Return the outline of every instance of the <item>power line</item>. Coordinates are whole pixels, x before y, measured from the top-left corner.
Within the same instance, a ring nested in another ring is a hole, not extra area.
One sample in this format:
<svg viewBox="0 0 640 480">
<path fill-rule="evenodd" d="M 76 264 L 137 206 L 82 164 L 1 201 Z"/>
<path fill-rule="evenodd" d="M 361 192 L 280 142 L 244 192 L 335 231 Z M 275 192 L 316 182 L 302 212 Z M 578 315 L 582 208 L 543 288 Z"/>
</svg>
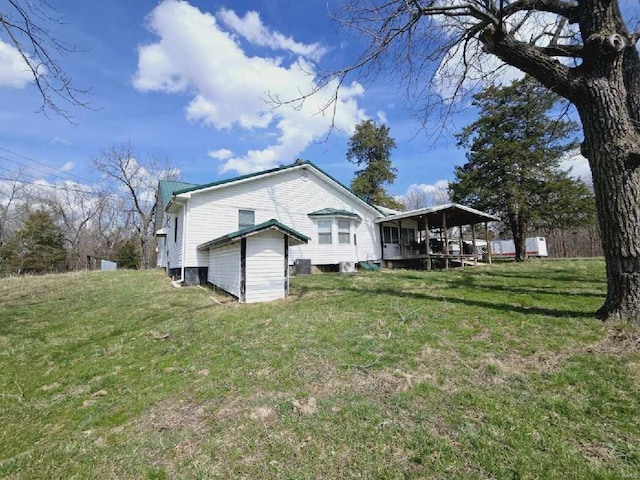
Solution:
<svg viewBox="0 0 640 480">
<path fill-rule="evenodd" d="M 63 171 L 63 170 L 51 166 L 27 156 L 14 152 L 3 147 L 0 147 L 0 151 L 1 150 L 10 154 L 39 165 L 49 169 L 57 171 L 67 176 L 74 177 L 79 180 L 83 182 L 87 182 L 92 183 L 92 181 L 88 179 L 72 173 Z M 26 167 L 30 166 L 21 163 L 14 159 L 10 159 L 6 157 L 2 156 L 3 159 L 17 163 Z M 52 176 L 56 176 L 55 174 L 51 174 Z"/>
<path fill-rule="evenodd" d="M 105 192 L 96 192 L 77 189 L 69 187 L 63 187 L 55 185 L 38 183 L 30 181 L 15 179 L 17 178 L 13 178 L 0 177 L 0 180 L 2 180 L 24 184 L 32 185 L 40 187 L 50 188 L 58 190 L 69 191 L 73 191 L 78 193 L 82 193 L 92 195 L 101 195 Z"/>
<path fill-rule="evenodd" d="M 34 167 L 18 161 L 14 159 L 9 158 L 2 155 L 0 155 L 0 159 L 3 159 L 14 163 L 22 167 L 28 168 L 29 169 L 33 169 Z M 61 180 L 66 181 L 75 181 L 70 178 L 61 176 L 53 173 L 44 173 L 43 175 L 54 177 Z M 46 168 L 50 168 L 52 167 L 48 167 Z"/>
</svg>

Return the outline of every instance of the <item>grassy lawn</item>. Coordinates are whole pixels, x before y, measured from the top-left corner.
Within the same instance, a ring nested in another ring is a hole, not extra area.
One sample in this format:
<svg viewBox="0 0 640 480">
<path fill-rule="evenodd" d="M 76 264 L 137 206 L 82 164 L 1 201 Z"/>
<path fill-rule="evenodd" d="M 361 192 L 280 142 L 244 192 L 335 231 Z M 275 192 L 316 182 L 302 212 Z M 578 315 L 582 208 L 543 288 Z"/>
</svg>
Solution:
<svg viewBox="0 0 640 480">
<path fill-rule="evenodd" d="M 96 272 L 0 280 L 0 477 L 17 478 L 421 478 L 640 478 L 640 354 L 637 330 L 621 325 L 604 325 L 591 317 L 605 294 L 604 265 L 601 261 L 544 261 L 441 272 L 385 271 L 347 276 L 332 274 L 294 278 L 289 299 L 265 304 L 238 306 L 203 288 L 173 289 L 162 272 Z"/>
</svg>

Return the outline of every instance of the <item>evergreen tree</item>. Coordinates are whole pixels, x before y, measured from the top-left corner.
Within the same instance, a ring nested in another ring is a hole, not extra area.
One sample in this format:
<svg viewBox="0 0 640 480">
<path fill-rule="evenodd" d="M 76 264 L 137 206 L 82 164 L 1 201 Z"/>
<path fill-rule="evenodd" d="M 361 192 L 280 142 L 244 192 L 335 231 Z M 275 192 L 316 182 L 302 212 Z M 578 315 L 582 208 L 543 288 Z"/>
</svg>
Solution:
<svg viewBox="0 0 640 480">
<path fill-rule="evenodd" d="M 514 240 L 517 262 L 526 259 L 526 248 L 525 243 L 528 231 L 548 215 L 550 207 L 573 210 L 571 202 L 579 199 L 571 196 L 574 181 L 564 172 L 559 169 L 560 157 L 575 144 L 567 138 L 577 127 L 574 122 L 552 118 L 550 113 L 560 98 L 528 76 L 505 87 L 492 86 L 473 96 L 473 105 L 479 109 L 479 118 L 462 130 L 458 137 L 459 145 L 469 148 L 466 164 L 455 168 L 456 179 L 449 185 L 452 200 L 499 215 L 510 229 Z M 559 189 L 563 189 L 563 205 L 552 205 Z"/>
<path fill-rule="evenodd" d="M 395 140 L 389 136 L 389 128 L 384 125 L 379 126 L 372 120 L 365 120 L 356 126 L 356 130 L 349 142 L 349 147 L 346 155 L 349 162 L 353 163 L 362 168 L 355 172 L 355 177 L 351 184 L 351 189 L 357 194 L 369 202 L 374 204 L 397 209 L 402 209 L 403 205 L 385 192 L 385 184 L 392 184 L 396 178 L 397 170 L 391 162 L 391 151 L 396 147 Z"/>
<path fill-rule="evenodd" d="M 116 253 L 116 260 L 119 269 L 136 269 L 140 268 L 141 259 L 136 240 L 128 239 L 118 249 Z"/>
<path fill-rule="evenodd" d="M 21 230 L 17 231 L 15 240 L 17 244 L 15 251 L 19 264 L 20 271 L 26 273 L 36 273 L 57 272 L 65 270 L 66 252 L 64 248 L 64 236 L 49 213 L 39 210 L 29 214 Z"/>
</svg>

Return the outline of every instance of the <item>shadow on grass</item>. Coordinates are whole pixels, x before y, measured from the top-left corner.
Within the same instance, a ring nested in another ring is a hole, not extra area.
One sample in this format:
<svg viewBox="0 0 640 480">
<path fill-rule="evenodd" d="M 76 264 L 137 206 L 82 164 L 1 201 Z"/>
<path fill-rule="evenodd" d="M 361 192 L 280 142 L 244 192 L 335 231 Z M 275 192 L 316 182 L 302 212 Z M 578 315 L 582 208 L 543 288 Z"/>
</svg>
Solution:
<svg viewBox="0 0 640 480">
<path fill-rule="evenodd" d="M 472 288 L 487 291 L 529 295 L 547 295 L 558 296 L 563 294 L 556 289 L 541 287 L 536 287 L 510 286 L 498 284 L 489 284 L 483 285 L 479 284 L 475 281 L 476 277 L 472 276 L 468 276 L 461 279 L 452 279 L 446 281 L 446 286 L 452 288 Z M 599 298 L 604 302 L 605 294 L 599 293 L 579 291 L 580 292 L 571 292 L 570 295 L 573 296 Z"/>
<path fill-rule="evenodd" d="M 406 289 L 399 284 L 396 288 L 387 284 L 383 286 L 355 284 L 340 281 L 340 285 L 306 285 L 298 289 L 297 296 L 299 300 L 312 292 L 323 292 L 348 291 L 353 295 L 361 298 L 371 296 L 388 296 L 435 302 L 447 303 L 514 314 L 533 315 L 561 318 L 595 318 L 595 310 L 587 312 L 578 309 L 566 308 L 563 300 L 568 294 L 573 297 L 584 298 L 586 302 L 594 298 L 600 298 L 604 301 L 605 294 L 581 291 L 569 293 L 558 288 L 555 289 L 546 285 L 538 287 L 530 282 L 531 286 L 523 285 L 508 285 L 517 279 L 541 281 L 541 277 L 514 272 L 456 271 L 461 275 L 441 276 L 436 279 L 430 280 L 428 275 L 408 271 L 398 273 L 396 278 L 401 281 L 416 281 L 416 287 L 425 286 L 425 291 L 415 291 L 420 288 Z M 566 270 L 545 271 L 544 281 L 552 280 L 562 282 L 586 282 L 596 285 L 601 279 L 576 278 L 567 278 Z M 510 299 L 509 294 L 530 296 L 526 299 L 527 303 L 534 301 L 534 305 L 521 305 L 518 299 Z M 489 292 L 497 293 L 501 298 L 495 300 L 486 298 Z M 439 285 L 436 293 L 427 288 Z M 544 302 L 538 297 L 545 294 Z M 546 297 L 550 305 L 545 307 Z"/>
<path fill-rule="evenodd" d="M 569 276 L 567 275 L 565 270 L 546 270 L 544 272 L 546 280 L 558 282 L 580 282 L 598 284 L 603 284 L 607 281 L 600 278 L 584 278 Z M 477 274 L 492 277 L 496 277 L 517 278 L 525 280 L 540 280 L 540 276 L 536 276 L 517 272 L 510 272 L 506 273 L 504 272 L 484 271 Z"/>
<path fill-rule="evenodd" d="M 351 291 L 359 296 L 377 295 L 394 296 L 402 298 L 410 298 L 418 300 L 431 301 L 454 304 L 499 311 L 509 313 L 513 313 L 527 315 L 539 315 L 560 318 L 595 318 L 595 312 L 587 312 L 569 309 L 548 308 L 537 306 L 526 306 L 513 303 L 504 303 L 460 298 L 455 296 L 433 295 L 425 293 L 410 292 L 388 288 L 360 288 L 347 287 L 342 289 Z M 319 286 L 302 287 L 298 294 L 298 298 L 302 298 L 308 293 L 314 291 L 332 291 L 335 289 Z"/>
</svg>

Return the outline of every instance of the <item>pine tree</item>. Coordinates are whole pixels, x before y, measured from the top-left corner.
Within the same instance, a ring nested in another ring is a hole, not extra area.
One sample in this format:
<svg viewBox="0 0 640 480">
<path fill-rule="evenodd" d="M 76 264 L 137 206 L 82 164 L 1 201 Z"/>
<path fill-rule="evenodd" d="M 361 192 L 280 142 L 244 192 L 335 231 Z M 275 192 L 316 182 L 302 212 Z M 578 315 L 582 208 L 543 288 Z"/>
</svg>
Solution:
<svg viewBox="0 0 640 480">
<path fill-rule="evenodd" d="M 526 259 L 525 241 L 528 233 L 547 213 L 554 197 L 554 191 L 572 185 L 573 180 L 558 167 L 563 153 L 575 145 L 567 138 L 577 127 L 574 122 L 551 118 L 551 111 L 559 100 L 558 96 L 549 91 L 532 78 L 526 77 L 505 87 L 492 86 L 474 96 L 473 105 L 479 109 L 478 119 L 462 130 L 458 137 L 459 145 L 469 148 L 466 164 L 455 168 L 456 179 L 450 185 L 450 192 L 453 200 L 500 216 L 511 231 L 515 245 L 517 262 Z M 568 188 L 562 197 L 565 201 L 572 190 Z M 563 208 L 571 209 L 571 205 L 564 204 Z"/>
<path fill-rule="evenodd" d="M 349 142 L 349 147 L 346 155 L 349 162 L 353 163 L 363 168 L 355 172 L 355 177 L 351 184 L 351 188 L 355 193 L 371 203 L 391 208 L 400 209 L 404 206 L 385 192 L 385 184 L 392 184 L 396 178 L 397 170 L 391 162 L 391 152 L 396 146 L 395 140 L 389 136 L 389 128 L 384 125 L 379 126 L 372 120 L 365 120 L 356 126 L 356 130 Z"/>
<path fill-rule="evenodd" d="M 64 237 L 60 229 L 55 223 L 50 214 L 44 211 L 36 211 L 29 214 L 21 230 L 16 233 L 17 248 L 15 253 L 18 259 L 20 271 L 26 273 L 38 273 L 57 272 L 65 270 L 66 252 L 64 246 Z"/>
</svg>

